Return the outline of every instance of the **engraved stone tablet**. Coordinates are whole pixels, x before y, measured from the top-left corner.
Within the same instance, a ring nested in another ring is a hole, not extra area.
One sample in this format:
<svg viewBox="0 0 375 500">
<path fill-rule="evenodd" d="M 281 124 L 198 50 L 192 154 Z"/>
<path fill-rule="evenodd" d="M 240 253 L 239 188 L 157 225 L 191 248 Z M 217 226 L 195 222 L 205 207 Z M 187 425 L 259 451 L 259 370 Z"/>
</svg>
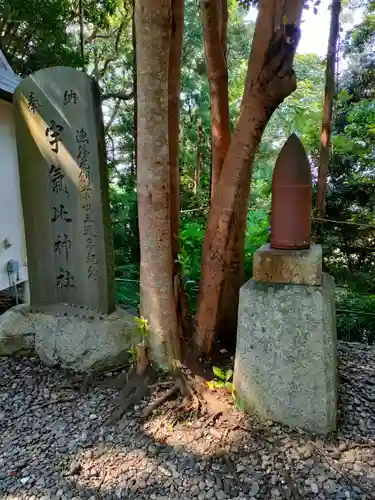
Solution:
<svg viewBox="0 0 375 500">
<path fill-rule="evenodd" d="M 67 67 L 56 67 L 41 70 L 23 80 L 16 90 L 14 100 L 22 200 L 24 213 L 31 300 L 34 306 L 62 303 L 89 307 L 107 313 L 114 311 L 113 247 L 110 227 L 107 170 L 105 160 L 104 130 L 97 84 L 83 72 Z"/>
</svg>

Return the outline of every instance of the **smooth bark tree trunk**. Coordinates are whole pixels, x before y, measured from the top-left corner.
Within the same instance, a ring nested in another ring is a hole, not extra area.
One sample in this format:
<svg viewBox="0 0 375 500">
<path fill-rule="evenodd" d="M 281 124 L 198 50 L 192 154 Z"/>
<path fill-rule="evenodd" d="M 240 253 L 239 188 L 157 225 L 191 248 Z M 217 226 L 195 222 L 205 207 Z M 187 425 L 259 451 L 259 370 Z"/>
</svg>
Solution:
<svg viewBox="0 0 375 500">
<path fill-rule="evenodd" d="M 180 183 L 179 160 L 180 109 L 181 68 L 181 62 L 184 28 L 184 0 L 171 0 L 172 7 L 171 36 L 169 59 L 169 80 L 168 97 L 169 119 L 169 150 L 170 172 L 171 213 L 172 251 L 174 260 L 177 260 L 180 247 L 179 242 L 180 220 Z"/>
<path fill-rule="evenodd" d="M 171 210 L 170 195 L 169 142 L 168 85 L 172 10 L 171 0 L 136 0 L 135 14 L 137 57 L 138 140 L 137 182 L 141 262 L 140 278 L 141 286 L 141 313 L 149 322 L 149 342 L 152 359 L 159 364 L 166 364 L 173 370 L 180 359 L 179 330 L 175 302 L 170 214 Z"/>
<path fill-rule="evenodd" d="M 178 256 L 180 251 L 180 179 L 179 156 L 180 118 L 181 67 L 184 27 L 184 0 L 171 0 L 171 34 L 169 58 L 168 106 L 169 152 L 170 184 L 170 211 L 173 270 L 172 270 L 176 313 L 178 322 L 179 334 L 181 340 L 188 334 L 189 322 L 188 301 L 185 292 L 183 283 L 181 266 L 178 260 Z"/>
<path fill-rule="evenodd" d="M 303 0 L 260 0 L 255 32 L 250 57 L 241 111 L 212 201 L 204 244 L 202 270 L 196 322 L 196 347 L 199 355 L 209 356 L 216 338 L 225 284 L 229 280 L 232 284 L 242 273 L 242 256 L 249 196 L 253 161 L 265 127 L 277 106 L 296 89 L 296 78 L 293 69 L 294 54 L 299 40 Z M 231 303 L 232 315 L 237 315 L 239 288 L 235 290 L 235 302 Z M 286 18 L 287 24 L 282 23 Z"/>
<path fill-rule="evenodd" d="M 133 109 L 133 155 L 131 167 L 131 174 L 135 175 L 137 168 L 137 104 L 137 61 L 136 38 L 135 15 L 135 0 L 132 0 L 132 51 L 133 49 L 132 59 L 133 69 L 132 67 L 133 77 L 133 94 L 134 98 Z"/>
<path fill-rule="evenodd" d="M 213 198 L 216 186 L 219 180 L 225 157 L 229 147 L 230 141 L 230 125 L 229 102 L 227 58 L 227 34 L 228 12 L 227 0 L 201 0 L 201 5 L 204 33 L 204 40 L 206 61 L 210 91 L 210 95 L 212 131 L 212 160 L 211 183 L 211 199 Z"/>
<path fill-rule="evenodd" d="M 200 183 L 200 175 L 202 168 L 202 155 L 201 150 L 203 139 L 203 125 L 200 120 L 197 127 L 197 131 L 196 154 L 196 164 L 194 173 L 194 177 L 193 192 L 196 196 Z"/>
<path fill-rule="evenodd" d="M 321 139 L 320 155 L 317 192 L 316 205 L 316 212 L 318 217 L 324 217 L 325 213 L 325 202 L 329 169 L 329 161 L 331 140 L 332 126 L 333 105 L 335 92 L 335 69 L 337 50 L 337 43 L 339 32 L 339 21 L 341 9 L 341 0 L 332 0 L 331 17 L 330 30 L 327 57 L 326 69 L 325 92 Z"/>
</svg>

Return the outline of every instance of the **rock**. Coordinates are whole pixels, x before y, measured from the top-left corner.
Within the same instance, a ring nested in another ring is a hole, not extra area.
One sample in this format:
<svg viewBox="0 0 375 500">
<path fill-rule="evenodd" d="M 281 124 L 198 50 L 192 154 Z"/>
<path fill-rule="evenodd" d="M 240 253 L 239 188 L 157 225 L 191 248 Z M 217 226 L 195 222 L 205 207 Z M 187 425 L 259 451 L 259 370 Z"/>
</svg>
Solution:
<svg viewBox="0 0 375 500">
<path fill-rule="evenodd" d="M 26 304 L 20 304 L 10 309 L 1 315 L 0 316 L 0 357 L 5 356 L 24 355 L 34 355 L 35 339 L 35 333 L 33 329 L 33 325 L 30 322 L 30 306 Z"/>
<path fill-rule="evenodd" d="M 252 484 L 249 492 L 250 496 L 255 496 L 259 493 L 260 489 L 260 487 L 258 483 L 257 482 L 253 482 Z"/>
<path fill-rule="evenodd" d="M 159 473 L 160 471 L 163 475 L 168 476 L 172 476 L 172 474 L 169 470 L 162 466 L 158 466 Z"/>
<path fill-rule="evenodd" d="M 317 494 L 318 494 L 319 490 L 319 488 L 317 484 L 313 482 L 313 483 L 310 484 L 310 486 L 312 493 Z"/>
<path fill-rule="evenodd" d="M 216 498 L 219 500 L 223 500 L 227 498 L 226 494 L 222 491 L 216 491 Z"/>
<path fill-rule="evenodd" d="M 70 466 L 69 469 L 69 474 L 72 475 L 76 475 L 80 473 L 82 469 L 82 465 L 78 462 L 77 461 L 73 461 Z"/>
<path fill-rule="evenodd" d="M 97 371 L 125 364 L 129 357 L 128 349 L 140 341 L 140 336 L 135 318 L 121 309 L 117 309 L 110 315 L 101 319 L 101 315 L 92 312 L 89 316 L 75 316 L 78 308 L 61 305 L 45 309 L 41 312 L 24 314 L 20 323 L 23 328 L 28 323 L 28 332 L 32 332 L 35 337 L 35 351 L 42 361 L 48 366 L 59 366 L 79 372 Z M 16 323 L 15 331 L 19 332 L 19 327 Z"/>
<path fill-rule="evenodd" d="M 206 495 L 206 499 L 208 499 L 208 500 L 214 497 L 215 496 L 215 492 L 213 488 L 211 488 L 207 491 Z"/>
</svg>

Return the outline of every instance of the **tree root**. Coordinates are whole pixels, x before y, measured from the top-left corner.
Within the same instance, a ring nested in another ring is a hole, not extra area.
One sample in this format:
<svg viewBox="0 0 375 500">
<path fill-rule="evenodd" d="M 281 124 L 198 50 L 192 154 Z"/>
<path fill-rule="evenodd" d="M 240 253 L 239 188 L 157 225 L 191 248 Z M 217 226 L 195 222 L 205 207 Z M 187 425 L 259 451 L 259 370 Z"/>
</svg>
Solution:
<svg viewBox="0 0 375 500">
<path fill-rule="evenodd" d="M 161 405 L 166 401 L 173 395 L 177 393 L 180 389 L 177 383 L 164 394 L 151 404 L 144 409 L 143 414 L 143 418 L 148 418 L 155 409 Z"/>
<path fill-rule="evenodd" d="M 147 367 L 145 372 L 142 376 L 135 373 L 130 377 L 127 383 L 121 392 L 117 402 L 119 406 L 105 422 L 105 425 L 112 425 L 122 418 L 124 414 L 130 407 L 135 405 L 150 394 L 150 385 L 154 383 L 157 378 L 157 374 L 151 367 Z"/>
<path fill-rule="evenodd" d="M 141 343 L 137 348 L 137 362 L 130 372 L 118 398 L 117 403 L 118 407 L 106 420 L 105 425 L 112 425 L 118 421 L 130 407 L 138 404 L 154 390 L 162 387 L 166 388 L 163 394 L 149 404 L 142 412 L 142 420 L 148 419 L 156 409 L 172 398 L 176 398 L 176 403 L 172 409 L 169 404 L 168 415 L 173 414 L 173 425 L 182 419 L 190 418 L 198 419 L 203 406 L 213 416 L 209 419 L 214 421 L 220 415 L 228 421 L 229 425 L 234 425 L 234 421 L 225 403 L 217 399 L 208 388 L 205 379 L 185 367 L 177 372 L 172 380 L 156 383 L 158 379 L 158 373 L 148 364 L 147 347 Z"/>
</svg>

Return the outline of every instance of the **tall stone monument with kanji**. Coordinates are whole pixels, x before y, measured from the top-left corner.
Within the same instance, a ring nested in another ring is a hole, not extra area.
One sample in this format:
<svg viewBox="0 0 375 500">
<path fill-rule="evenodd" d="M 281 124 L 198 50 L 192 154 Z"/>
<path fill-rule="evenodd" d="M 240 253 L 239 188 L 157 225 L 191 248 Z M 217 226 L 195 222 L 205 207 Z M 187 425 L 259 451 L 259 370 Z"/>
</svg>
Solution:
<svg viewBox="0 0 375 500">
<path fill-rule="evenodd" d="M 14 97 L 22 199 L 24 212 L 31 298 L 32 305 L 43 306 L 59 303 L 88 307 L 106 313 L 111 313 L 114 309 L 113 249 L 110 231 L 107 168 L 105 158 L 104 131 L 98 87 L 94 80 L 81 71 L 66 67 L 55 67 L 41 70 L 23 80 L 16 90 Z"/>
<path fill-rule="evenodd" d="M 139 334 L 134 317 L 115 306 L 114 273 L 114 256 L 109 215 L 109 196 L 104 134 L 99 89 L 95 81 L 83 72 L 67 67 L 56 67 L 41 70 L 24 79 L 17 88 L 14 97 L 17 141 L 22 200 L 24 215 L 31 304 L 14 307 L 0 318 L 0 354 L 34 350 L 46 364 L 63 366 L 80 371 L 89 371 L 125 363 L 129 355 L 128 351 L 137 341 Z"/>
<path fill-rule="evenodd" d="M 271 242 L 258 250 L 254 255 L 253 278 L 241 288 L 238 318 L 238 327 L 234 374 L 234 387 L 248 412 L 257 414 L 264 418 L 317 433 L 325 434 L 336 429 L 337 421 L 338 382 L 337 377 L 335 309 L 333 293 L 333 279 L 322 271 L 322 247 L 310 244 L 312 200 L 312 183 L 310 165 L 304 148 L 297 136 L 292 135 L 283 147 L 275 166 L 272 187 Z"/>
</svg>

